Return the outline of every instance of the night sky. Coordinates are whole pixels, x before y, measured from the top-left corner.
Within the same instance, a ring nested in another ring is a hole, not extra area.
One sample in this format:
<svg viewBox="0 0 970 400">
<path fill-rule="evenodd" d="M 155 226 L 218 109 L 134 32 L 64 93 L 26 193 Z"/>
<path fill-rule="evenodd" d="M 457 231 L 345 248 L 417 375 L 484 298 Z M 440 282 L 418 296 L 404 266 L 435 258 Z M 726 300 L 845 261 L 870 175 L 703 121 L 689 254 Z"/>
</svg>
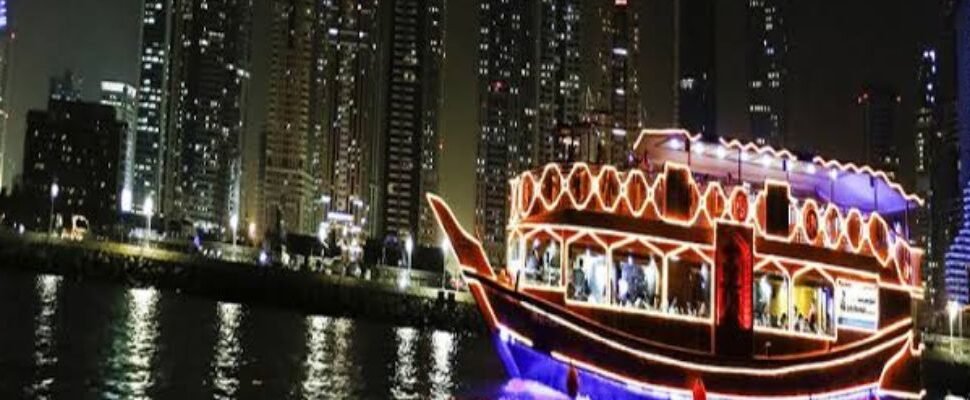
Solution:
<svg viewBox="0 0 970 400">
<path fill-rule="evenodd" d="M 941 17 L 935 1 L 912 0 L 863 1 L 791 1 L 791 15 L 788 24 L 790 44 L 789 145 L 837 158 L 859 159 L 862 145 L 861 112 L 854 101 L 863 84 L 870 82 L 891 84 L 902 94 L 903 100 L 897 131 L 904 167 L 911 164 L 913 98 L 916 90 L 915 67 L 920 44 L 938 42 Z M 135 84 L 137 79 L 141 0 L 9 0 L 10 21 L 16 32 L 11 79 L 12 114 L 7 141 L 8 165 L 19 172 L 26 110 L 45 108 L 49 77 L 70 68 L 85 78 L 84 94 L 88 100 L 97 100 L 100 80 L 120 80 Z M 477 0 L 449 0 L 447 4 L 447 56 L 445 64 L 445 94 L 442 127 L 445 148 L 441 167 L 442 194 L 452 203 L 463 222 L 470 223 L 474 204 L 474 168 L 478 107 L 475 70 L 477 38 Z M 672 120 L 672 0 L 649 0 L 635 3 L 641 14 L 641 82 L 648 111 L 647 126 L 668 127 Z M 747 136 L 744 62 L 745 0 L 718 1 L 718 104 L 719 134 L 726 136 Z M 248 157 L 256 156 L 253 136 L 258 134 L 265 108 L 266 35 L 268 0 L 255 0 L 253 80 L 246 143 Z"/>
</svg>

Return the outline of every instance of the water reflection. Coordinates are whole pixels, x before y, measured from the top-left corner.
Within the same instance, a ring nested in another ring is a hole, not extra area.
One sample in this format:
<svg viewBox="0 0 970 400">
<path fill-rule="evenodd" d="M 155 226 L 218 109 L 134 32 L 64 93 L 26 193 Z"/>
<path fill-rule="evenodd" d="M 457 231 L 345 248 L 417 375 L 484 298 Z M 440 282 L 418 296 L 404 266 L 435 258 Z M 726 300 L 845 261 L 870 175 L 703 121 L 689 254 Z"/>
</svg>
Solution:
<svg viewBox="0 0 970 400">
<path fill-rule="evenodd" d="M 106 382 L 110 396 L 131 399 L 149 399 L 148 392 L 153 383 L 151 365 L 157 350 L 156 342 L 158 338 L 157 305 L 159 294 L 155 289 L 136 288 L 127 290 L 126 297 L 127 315 L 120 331 L 115 332 L 117 340 L 114 344 L 112 354 L 107 361 L 108 376 Z"/>
<path fill-rule="evenodd" d="M 49 398 L 51 386 L 54 382 L 54 377 L 51 369 L 57 361 L 55 350 L 55 316 L 57 309 L 57 297 L 62 277 L 50 275 L 38 275 L 35 280 L 35 288 L 38 295 L 39 309 L 34 321 L 36 327 L 33 356 L 36 374 L 31 391 L 36 398 L 41 399 Z"/>
<path fill-rule="evenodd" d="M 409 399 L 418 397 L 416 384 L 418 379 L 418 369 L 416 363 L 416 346 L 418 334 L 416 329 L 409 327 L 397 327 L 395 331 L 396 343 L 397 347 L 396 354 L 397 358 L 394 364 L 394 371 L 391 384 L 391 394 L 394 399 Z"/>
<path fill-rule="evenodd" d="M 303 398 L 345 398 L 352 396 L 354 384 L 352 373 L 352 362 L 348 353 L 353 321 L 343 318 L 337 319 L 321 316 L 310 316 L 305 319 L 306 327 L 306 356 L 304 362 L 304 377 L 301 387 Z"/>
<path fill-rule="evenodd" d="M 432 352 L 433 362 L 428 374 L 428 380 L 431 385 L 431 398 L 436 399 L 445 399 L 450 398 L 454 389 L 454 385 L 452 373 L 453 369 L 454 347 L 455 338 L 453 333 L 445 331 L 436 330 L 432 334 L 431 340 L 432 344 Z"/>
<path fill-rule="evenodd" d="M 242 309 L 240 305 L 232 303 L 220 303 L 216 306 L 218 330 L 218 336 L 215 344 L 212 377 L 215 392 L 214 397 L 220 399 L 235 398 L 239 387 L 238 371 L 237 366 L 241 358 L 242 348 L 240 344 L 239 330 L 242 313 Z"/>
</svg>

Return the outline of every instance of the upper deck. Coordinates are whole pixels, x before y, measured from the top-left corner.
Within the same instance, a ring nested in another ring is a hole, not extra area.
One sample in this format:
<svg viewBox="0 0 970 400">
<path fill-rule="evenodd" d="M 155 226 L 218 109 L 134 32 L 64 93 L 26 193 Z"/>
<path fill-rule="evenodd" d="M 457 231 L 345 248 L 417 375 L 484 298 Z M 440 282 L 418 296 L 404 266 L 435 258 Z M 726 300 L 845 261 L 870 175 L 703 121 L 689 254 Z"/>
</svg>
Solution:
<svg viewBox="0 0 970 400">
<path fill-rule="evenodd" d="M 639 166 L 623 172 L 614 167 L 583 164 L 551 164 L 537 170 L 527 171 L 512 180 L 512 198 L 509 223 L 514 237 L 532 229 L 553 226 L 566 227 L 624 237 L 646 237 L 663 242 L 686 243 L 704 248 L 713 244 L 714 226 L 721 222 L 752 226 L 759 244 L 759 251 L 774 258 L 840 266 L 848 269 L 884 275 L 884 279 L 919 291 L 919 267 L 922 251 L 908 245 L 908 214 L 922 205 L 922 199 L 907 192 L 883 172 L 815 157 L 810 160 L 800 159 L 791 152 L 736 142 L 707 143 L 682 131 L 643 131 L 635 145 L 635 159 Z"/>
</svg>

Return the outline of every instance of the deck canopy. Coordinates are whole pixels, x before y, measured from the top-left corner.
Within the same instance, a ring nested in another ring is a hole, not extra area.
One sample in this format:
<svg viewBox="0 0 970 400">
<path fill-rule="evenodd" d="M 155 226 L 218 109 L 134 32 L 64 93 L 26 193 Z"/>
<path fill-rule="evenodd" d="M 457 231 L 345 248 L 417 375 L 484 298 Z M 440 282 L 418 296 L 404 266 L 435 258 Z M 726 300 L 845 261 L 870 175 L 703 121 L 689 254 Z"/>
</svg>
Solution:
<svg viewBox="0 0 970 400">
<path fill-rule="evenodd" d="M 842 208 L 856 208 L 864 212 L 877 212 L 882 215 L 898 214 L 922 206 L 924 202 L 919 196 L 906 192 L 900 184 L 894 181 L 884 172 L 875 170 L 870 167 L 829 160 L 816 156 L 795 153 L 788 150 L 720 138 L 715 142 L 707 141 L 681 130 L 643 130 L 634 145 L 635 156 L 651 166 L 660 168 L 666 161 L 688 165 L 695 175 L 712 177 L 728 184 L 742 182 L 760 185 L 769 180 L 789 183 L 793 196 L 814 198 L 833 203 Z"/>
</svg>

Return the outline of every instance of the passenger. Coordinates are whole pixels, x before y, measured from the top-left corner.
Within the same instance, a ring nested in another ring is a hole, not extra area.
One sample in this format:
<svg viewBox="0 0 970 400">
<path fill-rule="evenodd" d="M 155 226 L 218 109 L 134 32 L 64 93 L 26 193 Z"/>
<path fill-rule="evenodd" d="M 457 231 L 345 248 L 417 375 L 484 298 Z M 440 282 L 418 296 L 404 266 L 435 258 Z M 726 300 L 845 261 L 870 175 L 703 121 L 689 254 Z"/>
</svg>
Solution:
<svg viewBox="0 0 970 400">
<path fill-rule="evenodd" d="M 588 290 L 586 274 L 584 270 L 582 258 L 577 258 L 573 271 L 572 278 L 570 285 L 572 286 L 571 297 L 576 300 L 586 301 Z"/>
</svg>

